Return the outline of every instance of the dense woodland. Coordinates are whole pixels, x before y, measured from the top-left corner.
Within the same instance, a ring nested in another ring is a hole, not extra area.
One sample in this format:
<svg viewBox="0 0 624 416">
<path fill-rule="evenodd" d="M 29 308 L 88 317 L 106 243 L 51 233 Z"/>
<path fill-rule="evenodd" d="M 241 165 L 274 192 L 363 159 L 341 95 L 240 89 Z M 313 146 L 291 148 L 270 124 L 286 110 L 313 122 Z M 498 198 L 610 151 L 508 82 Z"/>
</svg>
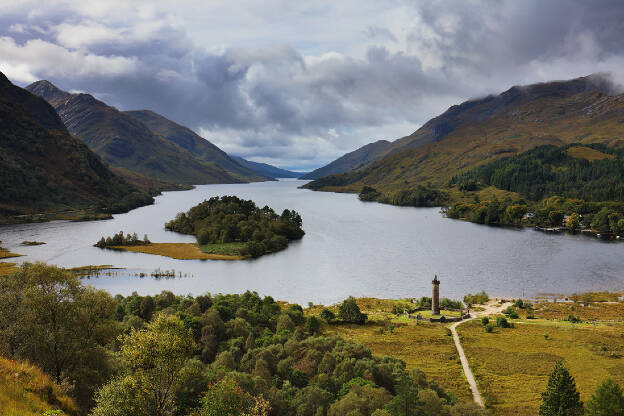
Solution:
<svg viewBox="0 0 624 416">
<path fill-rule="evenodd" d="M 481 201 L 455 203 L 446 214 L 451 218 L 464 218 L 476 223 L 502 225 L 535 225 L 543 227 L 565 227 L 571 231 L 588 228 L 601 233 L 624 234 L 624 150 L 616 150 L 600 145 L 573 145 L 561 147 L 548 145 L 540 146 L 519 155 L 494 161 L 453 179 L 451 183 L 464 192 L 473 192 L 485 186 L 492 186 L 522 195 L 522 199 L 512 199 Z M 569 155 L 575 150 L 600 158 L 592 161 Z"/>
<path fill-rule="evenodd" d="M 195 235 L 200 246 L 209 244 L 246 243 L 241 254 L 246 256 L 257 257 L 264 254 L 281 250 L 287 247 L 290 241 L 302 238 L 305 233 L 302 228 L 302 218 L 296 211 L 285 209 L 280 216 L 272 209 L 267 206 L 260 208 L 251 200 L 244 200 L 234 196 L 212 197 L 194 207 L 186 213 L 179 213 L 176 218 L 165 225 L 165 229 L 185 234 Z"/>
<path fill-rule="evenodd" d="M 600 202 L 607 201 L 615 201 L 624 202 L 624 149 L 616 150 L 598 144 L 584 145 L 573 144 L 561 147 L 550 145 L 540 146 L 518 155 L 500 159 L 477 168 L 460 177 L 456 177 L 452 182 L 459 184 L 460 188 L 476 186 L 483 184 L 518 193 L 530 200 L 537 201 L 553 196 L 561 196 L 566 198 Z M 603 159 L 591 161 L 585 158 L 572 157 L 568 151 L 575 148 L 596 150 L 604 155 Z"/>
<path fill-rule="evenodd" d="M 323 334 L 321 317 L 305 317 L 299 304 L 281 308 L 270 296 L 263 298 L 252 292 L 236 295 L 177 296 L 167 291 L 155 296 L 116 296 L 85 286 L 71 272 L 37 262 L 23 265 L 14 275 L 0 277 L 0 355 L 14 359 L 27 360 L 39 366 L 69 391 L 82 410 L 95 416 L 160 415 L 288 415 L 331 416 L 446 415 L 453 416 L 486 414 L 472 403 L 462 403 L 418 370 L 407 371 L 403 361 L 387 357 L 376 357 L 364 346 Z M 341 307 L 337 322 L 362 319 L 354 300 L 348 299 Z M 68 414 L 77 413 L 70 408 L 64 408 Z"/>
</svg>

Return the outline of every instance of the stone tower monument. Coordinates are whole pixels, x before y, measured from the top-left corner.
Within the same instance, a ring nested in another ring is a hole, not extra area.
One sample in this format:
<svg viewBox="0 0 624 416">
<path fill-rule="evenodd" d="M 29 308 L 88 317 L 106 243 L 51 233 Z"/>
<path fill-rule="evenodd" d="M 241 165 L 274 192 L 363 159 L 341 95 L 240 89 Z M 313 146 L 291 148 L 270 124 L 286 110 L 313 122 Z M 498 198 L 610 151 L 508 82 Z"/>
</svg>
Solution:
<svg viewBox="0 0 624 416">
<path fill-rule="evenodd" d="M 437 278 L 436 274 L 432 283 L 433 287 L 432 288 L 432 314 L 435 315 L 439 315 L 440 313 L 439 291 L 439 288 L 440 282 Z"/>
</svg>

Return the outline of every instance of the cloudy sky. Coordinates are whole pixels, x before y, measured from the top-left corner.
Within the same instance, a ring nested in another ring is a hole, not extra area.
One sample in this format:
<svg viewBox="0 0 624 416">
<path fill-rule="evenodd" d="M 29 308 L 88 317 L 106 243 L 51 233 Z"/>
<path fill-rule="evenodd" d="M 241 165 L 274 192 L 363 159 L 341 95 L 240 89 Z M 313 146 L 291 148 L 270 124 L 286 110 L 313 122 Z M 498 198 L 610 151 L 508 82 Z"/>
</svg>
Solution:
<svg viewBox="0 0 624 416">
<path fill-rule="evenodd" d="M 512 85 L 571 78 L 597 72 L 612 72 L 617 81 L 624 66 L 624 1 L 538 0 L 477 1 L 325 0 L 316 1 L 268 0 L 143 1 L 133 0 L 0 0 L 0 70 L 22 87 L 38 79 L 48 79 L 64 90 L 88 92 L 121 109 L 151 109 L 190 127 L 226 151 L 247 158 L 298 170 L 313 169 L 375 139 L 394 139 L 409 134 L 449 106 L 472 97 L 501 92 Z"/>
</svg>

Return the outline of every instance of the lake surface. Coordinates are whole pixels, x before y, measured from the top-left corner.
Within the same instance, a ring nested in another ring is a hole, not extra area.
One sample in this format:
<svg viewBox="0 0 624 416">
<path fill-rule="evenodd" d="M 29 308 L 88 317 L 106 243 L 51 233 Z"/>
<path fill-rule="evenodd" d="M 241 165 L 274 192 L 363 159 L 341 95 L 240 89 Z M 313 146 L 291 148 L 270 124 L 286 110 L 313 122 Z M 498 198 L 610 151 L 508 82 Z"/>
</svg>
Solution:
<svg viewBox="0 0 624 416">
<path fill-rule="evenodd" d="M 285 180 L 277 182 L 229 185 L 205 185 L 189 191 L 164 193 L 153 205 L 115 216 L 113 220 L 77 223 L 61 221 L 0 227 L 1 245 L 25 256 L 12 261 L 43 261 L 65 267 L 108 264 L 126 268 L 115 275 L 88 279 L 89 284 L 116 294 L 154 294 L 166 289 L 178 294 L 239 293 L 249 289 L 276 298 L 305 304 L 309 301 L 326 304 L 337 302 L 350 295 L 390 298 L 430 296 L 432 279 L 436 273 L 441 281 L 441 296 L 460 299 L 467 293 L 485 290 L 492 296 L 527 297 L 556 293 L 568 294 L 591 290 L 624 290 L 624 243 L 607 242 L 580 235 L 548 234 L 528 229 L 495 228 L 443 218 L 438 209 L 399 207 L 359 201 L 356 195 L 319 192 L 296 189 L 306 181 Z M 233 195 L 253 200 L 260 206 L 268 205 L 280 213 L 285 207 L 301 213 L 306 236 L 283 251 L 252 260 L 239 261 L 177 260 L 148 254 L 102 250 L 91 246 L 100 238 L 121 231 L 148 235 L 153 242 L 194 242 L 194 238 L 163 230 L 164 223 L 205 199 L 219 195 Z M 170 279 L 140 278 L 137 273 L 150 273 L 156 269 L 173 270 L 184 277 Z M 47 242 L 40 246 L 21 246 L 24 240 Z"/>
</svg>

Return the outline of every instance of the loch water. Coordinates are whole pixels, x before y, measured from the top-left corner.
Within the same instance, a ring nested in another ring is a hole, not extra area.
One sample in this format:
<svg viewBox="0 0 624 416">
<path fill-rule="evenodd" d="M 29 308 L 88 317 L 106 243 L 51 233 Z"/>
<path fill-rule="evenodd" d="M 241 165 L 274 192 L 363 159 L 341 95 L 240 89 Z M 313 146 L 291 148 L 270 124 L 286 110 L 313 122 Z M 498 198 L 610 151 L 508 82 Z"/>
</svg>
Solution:
<svg viewBox="0 0 624 416">
<path fill-rule="evenodd" d="M 298 189 L 306 181 L 282 180 L 276 182 L 223 185 L 202 185 L 188 191 L 166 193 L 156 198 L 156 204 L 115 216 L 112 220 L 85 222 L 60 221 L 2 226 L 0 232 L 3 247 L 24 255 L 10 261 L 41 261 L 65 267 L 106 264 L 122 268 L 110 276 L 90 277 L 87 283 L 115 294 L 154 294 L 167 289 L 177 294 L 236 293 L 252 290 L 278 299 L 305 304 L 309 302 L 328 304 L 336 302 L 350 295 L 386 298 L 420 297 L 430 294 L 432 277 L 437 274 L 441 282 L 441 296 L 459 299 L 466 293 L 486 290 L 491 296 L 526 297 L 555 294 L 568 294 L 592 290 L 624 290 L 624 243 L 604 241 L 581 235 L 544 233 L 529 229 L 490 227 L 444 218 L 437 208 L 398 207 L 359 201 L 356 195 L 320 192 Z M 119 231 L 148 235 L 152 242 L 194 242 L 194 237 L 165 231 L 164 223 L 205 199 L 220 195 L 233 195 L 253 200 L 260 206 L 268 205 L 279 212 L 286 208 L 296 210 L 301 214 L 306 235 L 283 251 L 251 260 L 238 261 L 180 260 L 146 254 L 97 249 L 91 246 L 103 236 L 109 236 Z M 148 276 L 157 269 L 175 271 L 176 278 L 155 278 Z M 46 242 L 38 246 L 21 246 L 24 240 Z"/>
</svg>

